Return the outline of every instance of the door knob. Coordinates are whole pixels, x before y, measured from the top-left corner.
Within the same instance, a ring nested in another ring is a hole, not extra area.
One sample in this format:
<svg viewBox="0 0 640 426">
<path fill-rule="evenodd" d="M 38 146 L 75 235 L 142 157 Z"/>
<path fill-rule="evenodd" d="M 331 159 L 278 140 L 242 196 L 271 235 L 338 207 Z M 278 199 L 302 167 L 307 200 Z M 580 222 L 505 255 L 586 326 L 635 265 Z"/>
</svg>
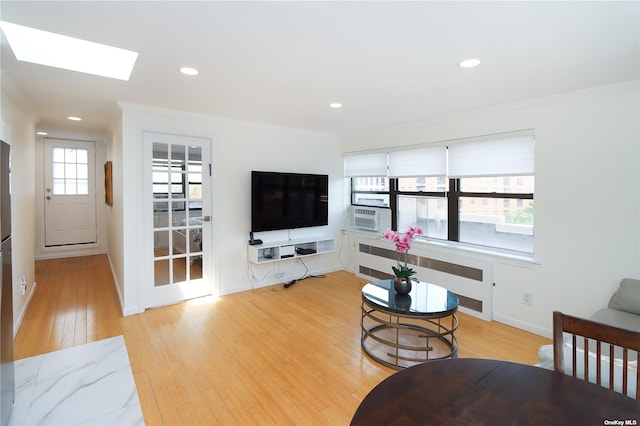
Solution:
<svg viewBox="0 0 640 426">
<path fill-rule="evenodd" d="M 204 216 L 203 218 L 204 222 L 210 222 L 211 220 L 211 216 Z"/>
</svg>

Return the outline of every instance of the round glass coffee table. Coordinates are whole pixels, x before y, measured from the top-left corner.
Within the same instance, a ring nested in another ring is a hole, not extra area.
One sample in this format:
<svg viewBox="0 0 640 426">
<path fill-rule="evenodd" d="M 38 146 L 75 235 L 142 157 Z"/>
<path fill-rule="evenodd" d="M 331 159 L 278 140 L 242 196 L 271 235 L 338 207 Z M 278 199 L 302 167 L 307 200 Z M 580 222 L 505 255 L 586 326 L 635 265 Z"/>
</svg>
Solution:
<svg viewBox="0 0 640 426">
<path fill-rule="evenodd" d="M 456 295 L 444 288 L 430 283 L 414 281 L 411 292 L 404 296 L 396 294 L 393 285 L 393 279 L 371 282 L 362 288 L 361 317 L 361 346 L 371 358 L 394 369 L 401 369 L 432 360 L 456 357 L 458 344 L 454 333 L 458 326 L 457 312 L 459 301 Z"/>
</svg>

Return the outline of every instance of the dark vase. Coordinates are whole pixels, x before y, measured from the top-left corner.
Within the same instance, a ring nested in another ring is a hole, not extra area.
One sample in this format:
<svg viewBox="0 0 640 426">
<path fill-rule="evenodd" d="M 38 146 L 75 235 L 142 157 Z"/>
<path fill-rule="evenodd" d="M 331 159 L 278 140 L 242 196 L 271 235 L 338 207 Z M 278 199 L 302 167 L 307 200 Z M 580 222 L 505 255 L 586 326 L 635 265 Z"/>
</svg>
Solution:
<svg viewBox="0 0 640 426">
<path fill-rule="evenodd" d="M 410 293 L 412 288 L 412 283 L 411 278 L 408 278 L 396 277 L 394 281 L 394 288 L 396 292 L 396 294 L 401 295 L 406 295 Z"/>
<path fill-rule="evenodd" d="M 410 309 L 412 304 L 412 299 L 410 295 L 402 295 L 396 294 L 394 297 L 393 302 L 393 306 L 397 309 L 406 311 Z"/>
</svg>

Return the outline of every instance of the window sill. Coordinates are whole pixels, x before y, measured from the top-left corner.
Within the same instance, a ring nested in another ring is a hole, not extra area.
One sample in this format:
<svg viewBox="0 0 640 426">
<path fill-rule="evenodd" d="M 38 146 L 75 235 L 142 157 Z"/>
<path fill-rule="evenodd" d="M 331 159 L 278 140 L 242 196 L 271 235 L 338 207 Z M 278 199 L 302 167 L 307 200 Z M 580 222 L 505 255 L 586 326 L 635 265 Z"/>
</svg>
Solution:
<svg viewBox="0 0 640 426">
<path fill-rule="evenodd" d="M 540 265 L 541 261 L 532 255 L 504 250 L 487 248 L 463 243 L 445 241 L 423 238 L 419 238 L 414 241 L 414 246 L 429 250 L 434 250 L 448 253 L 472 255 L 486 259 L 493 262 L 507 264 L 522 267 L 532 268 L 533 266 Z M 356 229 L 344 229 L 346 233 L 359 236 L 370 239 L 382 239 L 382 232 L 360 230 Z"/>
</svg>

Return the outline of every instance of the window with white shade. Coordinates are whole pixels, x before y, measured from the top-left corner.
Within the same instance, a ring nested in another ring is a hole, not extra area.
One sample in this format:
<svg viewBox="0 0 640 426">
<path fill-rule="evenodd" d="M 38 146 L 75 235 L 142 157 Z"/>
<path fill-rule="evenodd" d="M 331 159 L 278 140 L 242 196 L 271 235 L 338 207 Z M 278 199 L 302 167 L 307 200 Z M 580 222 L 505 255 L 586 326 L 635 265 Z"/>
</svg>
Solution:
<svg viewBox="0 0 640 426">
<path fill-rule="evenodd" d="M 386 152 L 372 152 L 344 156 L 344 177 L 352 177 L 352 204 L 359 205 L 389 207 L 390 199 L 389 195 L 388 160 Z"/>
<path fill-rule="evenodd" d="M 387 152 L 375 152 L 373 153 L 366 153 L 344 156 L 344 177 L 374 177 L 387 176 Z"/>
<path fill-rule="evenodd" d="M 350 174 L 352 185 L 352 204 L 367 205 L 378 205 L 375 200 L 384 200 L 383 205 L 392 209 L 392 229 L 402 232 L 412 225 L 422 225 L 426 237 L 524 253 L 533 253 L 534 205 L 534 134 L 531 130 L 479 137 L 403 149 L 387 150 L 386 155 L 386 175 L 382 173 L 380 153 L 376 153 L 378 180 L 387 184 L 369 192 L 355 169 Z M 366 170 L 367 165 L 360 165 L 357 169 Z M 366 163 L 366 157 L 359 158 Z"/>
</svg>

